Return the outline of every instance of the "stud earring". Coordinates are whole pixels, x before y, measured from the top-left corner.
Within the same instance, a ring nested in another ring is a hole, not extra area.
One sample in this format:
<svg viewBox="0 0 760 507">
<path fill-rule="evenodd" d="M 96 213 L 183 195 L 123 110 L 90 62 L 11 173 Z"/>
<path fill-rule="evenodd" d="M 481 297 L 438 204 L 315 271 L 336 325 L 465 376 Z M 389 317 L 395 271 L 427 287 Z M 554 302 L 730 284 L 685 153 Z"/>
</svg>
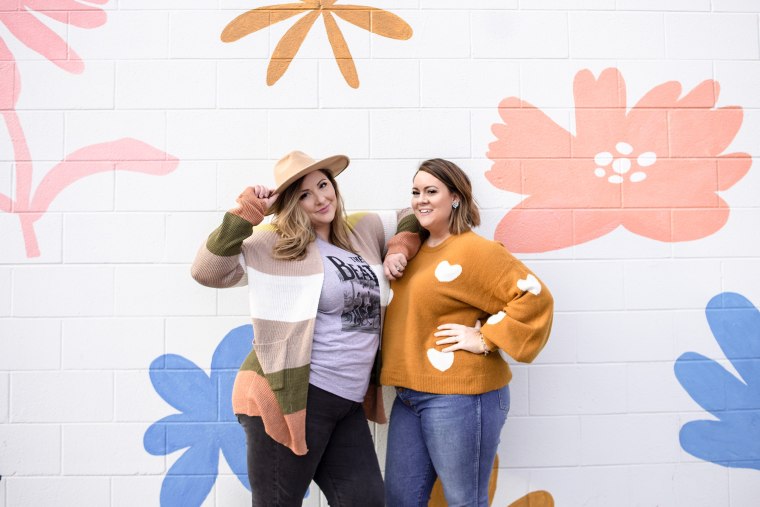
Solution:
<svg viewBox="0 0 760 507">
<path fill-rule="evenodd" d="M 460 203 L 458 202 L 460 201 L 454 201 L 452 204 L 452 208 L 455 209 L 457 209 L 458 208 Z"/>
</svg>

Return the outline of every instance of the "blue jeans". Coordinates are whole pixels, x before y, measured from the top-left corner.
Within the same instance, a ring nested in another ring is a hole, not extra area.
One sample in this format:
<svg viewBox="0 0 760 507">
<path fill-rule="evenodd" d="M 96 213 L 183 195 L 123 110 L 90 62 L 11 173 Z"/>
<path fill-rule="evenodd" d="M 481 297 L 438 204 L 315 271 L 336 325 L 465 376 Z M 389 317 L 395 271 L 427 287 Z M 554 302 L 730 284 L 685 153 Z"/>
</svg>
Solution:
<svg viewBox="0 0 760 507">
<path fill-rule="evenodd" d="M 435 478 L 440 477 L 448 507 L 488 506 L 488 484 L 501 433 L 510 405 L 509 386 L 478 395 L 442 395 L 426 393 L 398 387 L 390 419 L 385 479 L 386 483 L 386 506 L 391 507 L 427 507 Z"/>
</svg>

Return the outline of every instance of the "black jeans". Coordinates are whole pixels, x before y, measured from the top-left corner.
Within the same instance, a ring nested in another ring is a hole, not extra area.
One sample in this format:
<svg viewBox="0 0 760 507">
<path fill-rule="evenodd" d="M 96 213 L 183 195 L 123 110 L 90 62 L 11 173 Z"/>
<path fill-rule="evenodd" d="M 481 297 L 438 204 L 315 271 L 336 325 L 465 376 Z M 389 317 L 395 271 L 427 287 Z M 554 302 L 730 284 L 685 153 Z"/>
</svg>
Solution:
<svg viewBox="0 0 760 507">
<path fill-rule="evenodd" d="M 303 456 L 296 455 L 290 449 L 275 441 L 265 433 L 261 418 L 238 414 L 238 419 L 246 432 L 248 472 L 252 493 L 252 507 L 280 507 L 301 506 L 306 492 L 313 478 L 332 507 L 382 507 L 384 503 L 384 487 L 381 472 L 366 418 L 361 404 L 343 398 L 309 384 L 306 418 L 306 440 L 309 451 Z"/>
</svg>

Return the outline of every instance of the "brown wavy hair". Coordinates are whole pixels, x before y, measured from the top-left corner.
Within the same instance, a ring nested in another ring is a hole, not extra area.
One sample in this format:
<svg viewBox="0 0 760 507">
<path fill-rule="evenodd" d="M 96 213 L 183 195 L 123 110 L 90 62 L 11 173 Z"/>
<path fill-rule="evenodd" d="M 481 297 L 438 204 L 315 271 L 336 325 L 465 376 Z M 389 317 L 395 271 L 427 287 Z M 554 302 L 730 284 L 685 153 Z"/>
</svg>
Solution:
<svg viewBox="0 0 760 507">
<path fill-rule="evenodd" d="M 276 229 L 279 235 L 273 248 L 273 258 L 283 260 L 297 260 L 304 257 L 309 244 L 317 239 L 316 233 L 307 214 L 299 204 L 300 185 L 305 177 L 304 176 L 287 187 L 278 198 L 273 207 L 274 213 L 272 224 Z M 335 216 L 331 224 L 329 239 L 330 243 L 342 249 L 356 253 L 349 238 L 349 227 L 347 222 L 344 203 L 335 179 L 329 171 L 323 169 L 319 169 L 328 179 L 333 186 L 336 196 L 336 207 Z"/>
<path fill-rule="evenodd" d="M 471 181 L 464 171 L 454 163 L 444 159 L 438 158 L 427 160 L 420 165 L 417 172 L 422 171 L 432 175 L 443 183 L 451 193 L 458 196 L 460 205 L 456 208 L 452 208 L 449 220 L 449 233 L 454 234 L 460 234 L 468 231 L 480 224 L 480 215 L 478 206 L 473 196 Z"/>
</svg>

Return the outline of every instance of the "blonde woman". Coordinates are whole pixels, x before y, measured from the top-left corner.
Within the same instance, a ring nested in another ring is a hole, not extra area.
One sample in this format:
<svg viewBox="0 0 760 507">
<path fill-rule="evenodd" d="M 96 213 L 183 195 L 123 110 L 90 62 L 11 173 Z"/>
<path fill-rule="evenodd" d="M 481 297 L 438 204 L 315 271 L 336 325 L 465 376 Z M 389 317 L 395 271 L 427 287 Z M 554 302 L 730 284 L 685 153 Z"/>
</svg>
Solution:
<svg viewBox="0 0 760 507">
<path fill-rule="evenodd" d="M 397 394 L 391 413 L 385 476 L 387 505 L 394 507 L 427 506 L 435 479 L 439 477 L 449 506 L 488 506 L 488 483 L 502 429 L 509 409 L 510 368 L 495 350 L 501 349 L 518 361 L 531 362 L 548 340 L 553 314 L 553 298 L 544 283 L 500 244 L 478 236 L 471 229 L 480 223 L 479 211 L 473 197 L 470 179 L 456 164 L 439 158 L 423 162 L 412 180 L 412 208 L 427 236 L 417 255 L 408 264 L 403 278 L 391 284 L 394 296 L 389 306 L 383 335 L 381 383 L 396 387 Z"/>
<path fill-rule="evenodd" d="M 366 418 L 384 422 L 382 399 L 370 377 L 377 354 L 388 285 L 383 273 L 392 278 L 401 276 L 407 260 L 420 246 L 415 219 L 411 212 L 382 216 L 371 212 L 346 216 L 335 177 L 349 165 L 348 157 L 337 155 L 318 161 L 297 150 L 283 157 L 274 167 L 275 189 L 259 185 L 247 188 L 198 252 L 191 274 L 199 283 L 211 287 L 230 287 L 248 282 L 254 337 L 253 349 L 240 368 L 233 389 L 233 408 L 246 433 L 248 464 L 253 506 L 300 506 L 311 480 L 315 480 L 332 506 L 384 506 L 383 482 Z M 274 214 L 271 224 L 261 224 L 265 214 Z"/>
</svg>

